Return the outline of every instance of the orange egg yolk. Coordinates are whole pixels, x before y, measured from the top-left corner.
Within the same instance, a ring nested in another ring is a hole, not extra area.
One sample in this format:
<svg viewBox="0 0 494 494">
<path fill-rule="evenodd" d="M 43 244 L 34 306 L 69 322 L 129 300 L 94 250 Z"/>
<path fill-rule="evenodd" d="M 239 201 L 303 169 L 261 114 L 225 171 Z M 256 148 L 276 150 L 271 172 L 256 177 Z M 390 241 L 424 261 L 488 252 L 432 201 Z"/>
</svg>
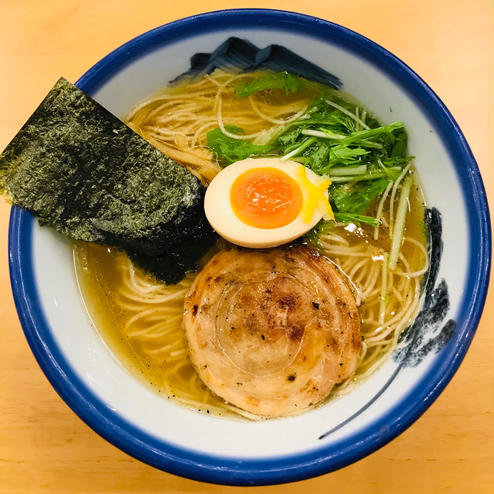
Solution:
<svg viewBox="0 0 494 494">
<path fill-rule="evenodd" d="M 286 225 L 293 221 L 299 214 L 303 204 L 303 194 L 297 182 L 283 171 L 269 167 L 250 169 L 239 175 L 233 183 L 230 192 L 230 200 L 235 215 L 243 222 L 254 227 L 266 229 L 278 228 Z"/>
</svg>

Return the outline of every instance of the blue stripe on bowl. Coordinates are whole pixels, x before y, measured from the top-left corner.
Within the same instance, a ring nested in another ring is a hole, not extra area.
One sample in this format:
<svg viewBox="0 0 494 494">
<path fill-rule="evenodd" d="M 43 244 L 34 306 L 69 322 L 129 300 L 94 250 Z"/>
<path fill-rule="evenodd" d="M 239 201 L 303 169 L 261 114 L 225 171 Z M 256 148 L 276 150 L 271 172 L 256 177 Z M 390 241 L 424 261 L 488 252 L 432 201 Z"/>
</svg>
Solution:
<svg viewBox="0 0 494 494">
<path fill-rule="evenodd" d="M 12 208 L 9 235 L 9 255 L 11 279 L 15 302 L 26 337 L 38 362 L 55 389 L 77 415 L 102 436 L 126 452 L 149 464 L 172 473 L 201 481 L 239 485 L 265 485 L 299 480 L 326 473 L 358 460 L 388 442 L 405 429 L 427 409 L 453 376 L 467 351 L 481 315 L 488 287 L 491 249 L 489 213 L 485 193 L 478 168 L 466 141 L 455 121 L 438 97 L 412 70 L 388 51 L 359 34 L 327 21 L 300 14 L 276 10 L 254 9 L 239 9 L 214 12 L 191 17 L 162 26 L 133 39 L 104 58 L 79 79 L 77 86 L 92 94 L 116 73 L 137 58 L 159 47 L 194 36 L 196 32 L 211 32 L 228 28 L 273 29 L 295 32 L 337 45 L 371 62 L 404 89 L 429 118 L 452 159 L 464 193 L 468 220 L 470 245 L 468 272 L 464 294 L 457 316 L 458 327 L 451 341 L 435 359 L 429 370 L 401 402 L 363 429 L 337 442 L 319 447 L 307 453 L 254 460 L 214 456 L 177 447 L 141 430 L 119 416 L 81 382 L 55 343 L 39 302 L 37 284 L 34 278 L 32 240 L 33 218 L 29 213 L 18 208 Z"/>
</svg>

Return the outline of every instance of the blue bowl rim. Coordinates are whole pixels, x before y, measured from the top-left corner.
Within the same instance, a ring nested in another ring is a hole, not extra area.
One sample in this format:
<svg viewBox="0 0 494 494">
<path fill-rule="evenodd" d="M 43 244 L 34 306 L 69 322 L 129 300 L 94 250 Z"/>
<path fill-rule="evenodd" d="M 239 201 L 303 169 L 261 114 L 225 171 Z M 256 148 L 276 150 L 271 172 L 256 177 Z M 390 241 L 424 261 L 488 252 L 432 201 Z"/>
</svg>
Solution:
<svg viewBox="0 0 494 494">
<path fill-rule="evenodd" d="M 436 358 L 433 366 L 404 400 L 357 435 L 350 436 L 337 443 L 320 447 L 305 453 L 258 459 L 222 457 L 185 449 L 158 439 L 129 423 L 112 410 L 81 382 L 56 345 L 39 301 L 33 266 L 34 255 L 32 241 L 33 217 L 27 212 L 16 207 L 12 208 L 9 232 L 9 266 L 15 303 L 26 338 L 40 366 L 57 392 L 79 417 L 104 438 L 129 454 L 151 465 L 174 474 L 201 481 L 232 485 L 264 485 L 296 481 L 330 472 L 356 461 L 384 445 L 408 427 L 430 406 L 453 376 L 467 351 L 481 316 L 489 282 L 491 247 L 489 211 L 480 172 L 469 147 L 457 124 L 442 102 L 420 77 L 390 52 L 358 33 L 328 21 L 299 13 L 268 9 L 232 9 L 205 13 L 178 20 L 151 30 L 131 40 L 110 53 L 85 73 L 75 84 L 90 94 L 133 60 L 157 48 L 194 35 L 195 31 L 208 32 L 233 27 L 290 30 L 337 45 L 365 58 L 380 69 L 406 91 L 429 117 L 453 161 L 458 178 L 462 183 L 470 230 L 469 273 L 462 302 L 458 314 L 456 331 L 451 341 Z"/>
</svg>

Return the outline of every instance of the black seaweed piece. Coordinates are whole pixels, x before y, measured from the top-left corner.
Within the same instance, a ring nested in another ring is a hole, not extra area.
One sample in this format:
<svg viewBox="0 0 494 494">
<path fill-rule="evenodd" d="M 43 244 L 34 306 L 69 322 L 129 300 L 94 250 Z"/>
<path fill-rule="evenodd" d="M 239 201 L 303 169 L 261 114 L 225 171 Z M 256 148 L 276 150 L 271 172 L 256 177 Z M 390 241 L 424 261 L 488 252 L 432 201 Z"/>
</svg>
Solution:
<svg viewBox="0 0 494 494">
<path fill-rule="evenodd" d="M 261 49 L 250 42 L 236 37 L 230 37 L 211 53 L 197 53 L 190 58 L 190 69 L 171 81 L 176 82 L 185 77 L 197 75 L 201 73 L 212 73 L 216 68 L 238 70 L 245 72 L 260 69 L 272 70 L 276 72 L 284 71 L 333 88 L 338 89 L 342 87 L 342 83 L 340 79 L 290 50 L 282 46 L 273 44 Z"/>
<path fill-rule="evenodd" d="M 165 281 L 168 284 L 175 284 L 182 280 L 185 274 L 189 271 L 196 268 L 197 261 L 212 247 L 217 238 L 215 234 L 206 237 L 199 242 L 190 242 L 183 244 L 178 252 L 156 256 L 152 256 L 137 252 L 127 251 L 130 258 L 137 266 L 150 273 L 159 280 Z"/>
<path fill-rule="evenodd" d="M 414 367 L 421 363 L 428 354 L 432 352 L 437 353 L 446 345 L 453 335 L 456 328 L 456 322 L 450 318 L 444 325 L 443 322 L 450 307 L 448 287 L 445 280 L 441 280 L 436 287 L 436 283 L 439 270 L 443 247 L 442 236 L 442 221 L 440 212 L 435 208 L 426 209 L 424 218 L 428 234 L 428 246 L 429 270 L 425 278 L 424 290 L 425 294 L 423 306 L 412 325 L 405 330 L 400 336 L 398 348 L 395 353 L 393 359 L 405 366 Z"/>
<path fill-rule="evenodd" d="M 194 175 L 156 149 L 104 108 L 62 77 L 0 156 L 0 192 L 7 193 L 15 204 L 32 212 L 42 225 L 50 225 L 63 234 L 77 240 L 101 243 L 123 249 L 134 259 L 164 258 L 167 262 L 158 267 L 156 263 L 137 261 L 159 279 L 169 283 L 178 281 L 208 249 L 214 234 L 205 217 L 203 207 L 205 188 Z"/>
</svg>

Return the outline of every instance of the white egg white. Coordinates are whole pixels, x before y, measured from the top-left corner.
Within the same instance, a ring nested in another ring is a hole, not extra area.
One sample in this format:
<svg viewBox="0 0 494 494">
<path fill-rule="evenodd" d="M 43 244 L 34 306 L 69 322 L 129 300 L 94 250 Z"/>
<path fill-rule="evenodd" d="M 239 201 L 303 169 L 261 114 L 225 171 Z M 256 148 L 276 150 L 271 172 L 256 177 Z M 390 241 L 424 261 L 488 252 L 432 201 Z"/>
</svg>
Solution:
<svg viewBox="0 0 494 494">
<path fill-rule="evenodd" d="M 293 221 L 286 225 L 278 228 L 268 229 L 254 227 L 246 224 L 237 217 L 232 208 L 230 198 L 231 186 L 239 175 L 251 169 L 268 167 L 278 169 L 286 173 L 300 185 L 305 203 L 308 195 L 297 176 L 297 171 L 302 165 L 296 162 L 277 158 L 249 158 L 234 163 L 223 169 L 210 183 L 206 191 L 204 205 L 206 217 L 213 228 L 217 233 L 230 242 L 240 246 L 252 248 L 266 248 L 279 246 L 300 237 L 316 225 L 322 217 L 323 213 L 317 206 L 310 222 L 304 222 L 304 211 L 303 206 L 298 216 Z M 306 168 L 307 178 L 316 185 L 321 181 L 321 177 Z"/>
</svg>

